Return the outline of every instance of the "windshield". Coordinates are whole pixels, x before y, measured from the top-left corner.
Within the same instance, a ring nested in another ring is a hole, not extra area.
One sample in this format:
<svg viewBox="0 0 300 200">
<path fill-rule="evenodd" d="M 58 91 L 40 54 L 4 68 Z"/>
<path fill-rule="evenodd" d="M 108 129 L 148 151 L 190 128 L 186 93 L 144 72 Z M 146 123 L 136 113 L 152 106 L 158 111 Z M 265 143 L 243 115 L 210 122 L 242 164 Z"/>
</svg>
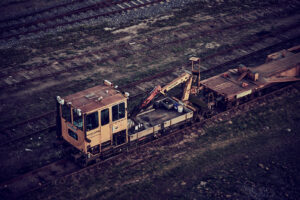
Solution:
<svg viewBox="0 0 300 200">
<path fill-rule="evenodd" d="M 113 121 L 115 121 L 121 119 L 125 117 L 125 103 L 123 102 L 121 103 L 116 105 L 112 107 L 112 117 Z"/>
<path fill-rule="evenodd" d="M 89 131 L 94 129 L 98 127 L 99 125 L 99 120 L 98 111 L 95 112 L 90 114 L 89 113 L 86 117 L 86 130 Z"/>
<path fill-rule="evenodd" d="M 75 109 L 71 109 L 73 110 L 73 125 L 82 130 L 83 130 L 83 119 L 82 114 L 80 117 L 75 111 Z"/>
</svg>

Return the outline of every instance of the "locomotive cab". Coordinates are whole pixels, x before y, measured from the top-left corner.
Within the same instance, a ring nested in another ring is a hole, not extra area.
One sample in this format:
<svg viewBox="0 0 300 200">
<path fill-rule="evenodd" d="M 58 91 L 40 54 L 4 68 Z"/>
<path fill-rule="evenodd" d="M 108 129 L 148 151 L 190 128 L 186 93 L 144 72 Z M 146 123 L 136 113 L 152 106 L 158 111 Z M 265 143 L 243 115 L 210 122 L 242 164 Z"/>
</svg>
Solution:
<svg viewBox="0 0 300 200">
<path fill-rule="evenodd" d="M 105 150 L 118 148 L 128 142 L 127 113 L 127 96 L 117 90 L 107 81 L 108 84 L 94 87 L 62 98 L 58 96 L 57 99 L 57 120 L 58 136 L 81 152 L 81 154 L 89 156 L 87 158 L 99 156 Z"/>
</svg>

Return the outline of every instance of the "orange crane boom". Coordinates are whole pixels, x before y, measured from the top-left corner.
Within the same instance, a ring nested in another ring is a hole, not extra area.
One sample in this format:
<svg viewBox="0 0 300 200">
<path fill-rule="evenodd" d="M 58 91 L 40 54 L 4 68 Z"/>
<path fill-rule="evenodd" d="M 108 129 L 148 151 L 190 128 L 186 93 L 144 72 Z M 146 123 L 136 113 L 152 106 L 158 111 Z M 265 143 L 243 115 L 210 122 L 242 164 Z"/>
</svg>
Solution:
<svg viewBox="0 0 300 200">
<path fill-rule="evenodd" d="M 150 94 L 147 99 L 143 102 L 139 108 L 140 110 L 149 104 L 149 102 L 153 100 L 153 99 L 161 90 L 161 86 L 159 85 L 155 87 L 150 93 Z"/>
</svg>

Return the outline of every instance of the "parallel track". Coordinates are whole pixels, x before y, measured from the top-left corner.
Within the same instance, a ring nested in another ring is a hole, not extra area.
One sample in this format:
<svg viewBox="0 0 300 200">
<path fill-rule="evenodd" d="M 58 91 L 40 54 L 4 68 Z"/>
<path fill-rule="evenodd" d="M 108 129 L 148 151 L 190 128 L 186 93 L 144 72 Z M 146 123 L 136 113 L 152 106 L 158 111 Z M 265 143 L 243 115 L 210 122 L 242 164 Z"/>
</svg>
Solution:
<svg viewBox="0 0 300 200">
<path fill-rule="evenodd" d="M 36 33 L 61 26 L 72 25 L 76 23 L 81 23 L 81 22 L 99 18 L 100 17 L 105 17 L 118 14 L 132 10 L 140 8 L 145 7 L 165 1 L 166 0 L 152 0 L 144 2 L 142 1 L 137 1 L 140 3 L 131 5 L 128 3 L 134 0 L 123 0 L 116 2 L 104 3 L 102 2 L 92 6 L 90 6 L 76 10 L 57 16 L 46 19 L 40 20 L 30 23 L 8 27 L 12 30 L 16 30 L 13 28 L 21 28 L 34 26 L 38 28 L 31 30 L 25 31 L 0 37 L 0 40 L 7 40 L 13 38 L 18 38 L 25 35 Z M 80 13 L 89 11 L 90 10 L 99 9 L 101 8 L 108 8 L 112 11 L 104 11 L 103 13 L 90 16 L 79 19 L 73 20 L 66 19 L 65 22 L 56 23 L 55 25 L 50 24 L 48 25 L 43 23 L 54 22 L 51 20 L 56 20 L 60 21 L 64 19 L 61 18 L 70 16 L 74 14 L 78 15 Z"/>
<path fill-rule="evenodd" d="M 47 8 L 46 8 L 36 11 L 27 14 L 23 14 L 18 16 L 8 18 L 1 20 L 0 19 L 0 23 L 4 23 L 3 24 L 18 20 L 25 18 L 30 17 L 41 14 L 46 12 L 50 12 L 56 9 L 62 8 L 66 8 L 64 7 L 75 4 L 80 2 L 84 2 L 86 0 L 73 0 L 75 1 L 60 4 L 58 5 L 54 5 Z M 3 7 L 8 6 L 12 4 L 14 4 L 14 2 L 10 3 L 6 4 L 8 5 L 0 5 Z M 5 28 L 7 27 L 2 27 Z"/>
<path fill-rule="evenodd" d="M 53 77 L 63 73 L 75 70 L 81 69 L 86 67 L 86 65 L 79 65 L 75 66 L 73 65 L 57 69 L 54 67 L 52 67 L 53 63 L 49 63 L 32 67 L 30 67 L 34 74 L 41 74 L 37 76 L 29 74 L 27 70 L 14 71 L 12 75 L 19 77 L 15 79 L 10 76 L 8 76 L 9 72 L 5 71 L 0 73 L 0 77 L 2 80 L 0 85 L 0 89 L 16 86 L 35 81 Z M 266 18 L 266 15 L 262 18 L 251 21 L 235 24 L 217 29 L 202 31 L 198 31 L 194 34 L 188 37 L 167 42 L 162 44 L 158 44 L 147 48 L 153 50 L 159 48 L 163 45 L 167 45 L 176 44 L 191 40 L 198 37 L 203 36 L 208 36 L 212 34 L 220 33 L 224 31 L 238 28 L 255 23 Z M 236 46 L 244 46 L 251 45 L 264 39 L 270 37 L 274 36 L 278 34 L 290 31 L 299 27 L 298 23 L 282 28 L 278 30 L 260 37 L 257 37 L 249 41 L 239 45 L 237 45 L 227 50 L 227 49 L 223 51 L 223 54 L 227 52 L 237 48 Z M 90 52 L 85 53 L 60 60 L 57 62 L 70 62 L 70 63 L 74 60 L 79 59 L 93 55 L 99 55 L 109 51 L 114 48 L 127 48 L 127 44 L 120 44 L 122 45 L 105 48 L 98 50 Z M 116 56 L 112 57 L 106 57 L 101 59 L 100 62 L 105 62 L 112 59 L 117 60 L 120 56 Z M 204 57 L 203 60 L 207 60 L 212 58 Z M 216 55 L 211 55 L 213 58 Z M 7 81 L 11 82 L 8 85 Z"/>
<path fill-rule="evenodd" d="M 28 137 L 31 137 L 42 132 L 47 131 L 51 129 L 56 127 L 55 120 L 55 111 L 49 111 L 33 118 L 28 119 L 21 122 L 20 123 L 9 126 L 0 130 L 2 141 L 1 139 L 0 146 L 0 147 L 3 146 L 19 141 Z M 3 137 L 3 135 L 5 139 L 2 138 Z"/>
<path fill-rule="evenodd" d="M 56 15 L 48 18 L 42 19 L 37 20 L 29 23 L 22 23 L 14 25 L 1 27 L 4 29 L 9 31 L 13 29 L 20 29 L 24 27 L 36 26 L 41 23 L 46 24 L 51 21 L 55 21 L 55 20 L 70 16 L 77 14 L 78 14 L 92 10 L 96 10 L 102 8 L 100 9 L 108 8 L 115 5 L 121 4 L 127 2 L 131 1 L 129 0 L 121 0 L 117 2 L 107 1 L 105 1 L 99 2 L 95 4 L 77 9 L 67 12 L 63 14 Z M 64 4 L 66 5 L 70 5 L 75 3 L 76 2 L 73 2 L 69 3 Z M 57 8 L 62 6 L 57 6 L 59 7 L 54 7 Z"/>
</svg>

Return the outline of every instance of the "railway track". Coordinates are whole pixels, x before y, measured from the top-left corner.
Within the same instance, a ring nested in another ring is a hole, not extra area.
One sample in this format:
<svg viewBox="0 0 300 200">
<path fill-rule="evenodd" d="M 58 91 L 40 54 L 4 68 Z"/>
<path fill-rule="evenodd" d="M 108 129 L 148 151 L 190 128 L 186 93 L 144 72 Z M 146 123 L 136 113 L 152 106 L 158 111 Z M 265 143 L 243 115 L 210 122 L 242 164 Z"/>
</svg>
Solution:
<svg viewBox="0 0 300 200">
<path fill-rule="evenodd" d="M 203 23 L 199 24 L 199 27 L 205 26 L 209 26 L 215 29 L 220 29 L 215 27 L 217 23 L 218 24 L 228 25 L 225 29 L 231 28 L 231 25 L 238 27 L 244 25 L 255 22 L 258 22 L 262 20 L 271 19 L 277 18 L 288 13 L 290 15 L 294 13 L 297 13 L 298 9 L 295 9 L 296 5 L 290 6 L 292 5 L 288 5 L 288 7 L 280 10 L 264 9 L 262 11 L 258 10 L 254 12 L 252 11 L 241 14 L 230 15 L 226 16 L 220 16 L 215 19 L 206 21 L 202 24 Z M 176 30 L 173 32 L 179 33 L 185 31 L 184 29 L 179 29 L 181 30 Z M 57 59 L 55 60 L 59 60 L 63 61 L 63 59 Z M 246 18 L 241 17 L 246 15 Z M 240 21 L 245 21 L 241 23 L 240 22 Z M 68 60 L 69 58 L 65 59 Z M 84 54 L 87 55 L 89 54 Z"/>
<path fill-rule="evenodd" d="M 66 9 L 67 6 L 69 6 L 83 2 L 85 1 L 83 0 L 73 0 L 75 1 L 68 2 L 50 6 L 46 8 L 41 9 L 37 11 L 35 11 L 28 13 L 24 14 L 20 14 L 17 16 L 12 17 L 8 17 L 4 19 L 0 20 L 0 24 L 4 24 L 4 26 L 2 26 L 0 25 L 1 28 L 9 27 L 6 25 L 13 24 L 20 24 L 25 19 L 26 22 L 26 18 L 31 18 L 27 20 L 32 22 L 32 18 L 36 16 L 36 18 L 41 18 L 44 16 L 41 14 L 44 14 L 48 12 L 53 13 L 59 13 L 59 9 L 62 8 Z M 9 2 L 9 3 L 5 5 L 1 5 L 1 7 L 5 7 L 11 5 L 12 5 L 16 2 Z"/>
<path fill-rule="evenodd" d="M 4 142 L 0 143 L 0 147 L 14 143 L 28 137 L 47 131 L 47 130 L 55 128 L 55 111 L 53 110 L 41 115 L 21 122 L 2 129 L 0 131 L 1 135 L 0 137 Z M 133 99 L 149 93 L 157 84 L 164 85 L 168 83 L 183 72 L 176 67 L 175 69 L 167 70 L 132 83 L 119 87 L 121 90 L 129 92 L 131 94 L 131 98 Z M 201 76 L 206 77 L 211 74 L 214 70 L 220 70 L 224 71 L 232 67 L 232 65 L 242 60 L 249 58 L 253 56 L 262 54 L 263 52 L 268 51 L 278 46 L 287 45 L 289 42 L 298 41 L 298 37 L 296 37 L 291 39 L 280 42 L 252 52 L 245 55 L 242 55 L 234 59 L 212 66 L 208 69 L 201 69 Z M 202 60 L 208 59 L 212 59 L 217 56 L 223 55 L 227 52 L 231 52 L 229 50 L 218 52 L 207 56 Z M 253 41 L 247 41 L 246 44 L 232 47 L 231 51 L 237 50 L 243 46 Z M 185 70 L 190 70 L 187 66 Z"/>
<path fill-rule="evenodd" d="M 51 32 L 51 33 L 55 32 L 55 27 L 59 27 L 59 31 L 63 30 L 65 25 L 68 28 L 79 25 L 84 21 L 91 22 L 95 19 L 99 19 L 104 16 L 104 17 L 116 15 L 122 13 L 124 13 L 124 11 L 133 10 L 137 10 L 135 9 L 142 8 L 151 7 L 151 5 L 163 4 L 164 2 L 174 4 L 169 0 L 158 0 L 151 2 L 150 1 L 152 0 L 133 0 L 129 2 L 125 2 L 119 6 L 117 7 L 121 8 L 120 7 L 124 8 L 123 11 L 119 10 L 114 10 L 107 13 L 103 13 L 95 16 L 91 16 L 80 19 L 73 20 L 73 22 L 70 18 L 67 22 L 49 26 L 44 25 L 43 23 L 39 23 L 38 25 L 40 29 L 35 30 L 35 26 L 33 25 L 29 26 L 30 31 L 24 31 L 21 33 L 19 33 L 14 30 L 13 29 L 13 34 L 9 34 L 2 38 L 6 40 L 2 40 L 4 45 L 16 43 L 12 41 L 8 38 L 14 39 L 12 38 L 18 39 L 21 34 L 24 39 L 25 35 L 29 35 L 29 38 L 33 38 L 35 33 L 36 34 L 40 32 Z M 287 4 L 280 8 L 280 9 L 285 8 L 295 9 L 298 5 L 299 4 L 295 3 L 291 5 Z M 266 13 L 270 12 L 271 8 L 264 8 L 262 13 Z M 126 7 L 126 6 L 131 3 L 133 7 Z M 287 9 L 285 13 L 290 13 L 291 10 Z M 64 19 L 61 17 L 56 20 L 61 21 Z M 146 1 L 146 3 L 140 5 L 139 3 L 143 2 Z M 81 14 L 77 15 L 74 14 L 70 16 L 78 16 Z M 120 1 L 116 2 L 112 2 L 112 4 L 120 2 Z M 94 7 L 89 6 L 91 10 Z M 104 4 L 107 6 L 108 2 Z M 264 16 L 261 14 L 260 12 L 261 16 Z M 250 18 L 252 17 L 254 16 L 250 16 Z M 1 43 L 1 39 L 0 37 L 0 41 Z M 186 1 L 184 4 L 187 3 Z M 24 29 L 24 26 L 23 28 L 20 29 Z M 52 22 L 51 19 L 50 22 Z M 228 21 L 225 22 L 228 23 Z M 48 19 L 43 19 L 46 20 Z"/>
<path fill-rule="evenodd" d="M 45 18 L 40 19 L 27 23 L 20 23 L 13 25 L 1 27 L 7 31 L 16 30 L 32 26 L 37 26 L 38 29 L 39 24 L 43 23 L 46 27 L 49 22 L 54 21 L 72 16 L 73 15 L 84 13 L 90 11 L 100 11 L 101 8 L 101 14 L 103 10 L 105 11 L 110 10 L 114 10 L 114 9 L 109 7 L 117 5 L 121 5 L 124 3 L 128 3 L 131 1 L 129 0 L 121 0 L 119 1 L 101 1 L 91 5 L 81 7 L 77 9 L 72 10 L 65 13 L 60 14 Z M 71 5 L 77 2 L 71 2 L 69 3 L 64 4 L 67 5 Z M 57 9 L 58 8 L 63 7 L 65 6 L 55 6 L 54 8 Z M 47 9 L 48 12 L 53 9 L 48 10 Z M 66 19 L 66 21 L 71 21 L 67 19 Z M 31 16 L 33 15 L 28 15 Z"/>
<path fill-rule="evenodd" d="M 40 115 L 21 122 L 1 129 L 0 132 L 1 133 L 0 138 L 1 138 L 0 147 L 3 146 L 19 141 L 27 137 L 29 137 L 56 127 L 55 120 L 55 111 L 49 111 L 51 112 L 44 113 Z"/>
<path fill-rule="evenodd" d="M 209 24 L 204 23 L 203 26 L 214 26 L 218 23 L 227 24 L 232 24 L 237 27 L 249 24 L 263 20 L 268 19 L 273 19 L 281 16 L 286 14 L 287 13 L 293 13 L 297 12 L 297 9 L 294 8 L 294 6 L 292 7 L 287 7 L 284 11 L 280 10 L 281 11 L 276 11 L 276 10 L 272 12 L 270 11 L 263 14 L 259 12 L 255 12 L 254 14 L 250 12 L 251 13 L 244 13 L 242 14 L 248 16 L 250 20 L 241 19 L 240 14 L 238 15 L 231 16 L 219 17 L 219 19 L 215 20 L 209 21 Z M 241 21 L 241 20 L 246 22 L 240 23 L 236 23 L 236 21 Z M 225 28 L 227 29 L 232 28 L 234 27 L 229 26 Z M 181 33 L 183 30 L 179 30 Z M 253 19 L 253 18 L 257 18 L 258 19 Z M 174 31 L 177 32 L 179 32 L 178 31 Z"/>
<path fill-rule="evenodd" d="M 239 105 L 223 112 L 218 113 L 207 119 L 172 132 L 159 138 L 140 145 L 133 145 L 126 149 L 124 149 L 122 153 L 116 153 L 116 155 L 110 158 L 82 169 L 78 168 L 72 161 L 64 160 L 60 160 L 38 169 L 0 184 L 0 191 L 9 197 L 18 198 L 23 195 L 27 194 L 50 184 L 61 183 L 67 182 L 69 179 L 74 180 L 84 173 L 89 173 L 93 170 L 103 170 L 108 169 L 116 164 L 121 160 L 125 159 L 128 155 L 135 154 L 140 157 L 139 161 L 135 162 L 130 165 L 128 170 L 133 167 L 144 161 L 145 157 L 142 156 L 142 152 L 147 150 L 147 148 L 152 147 L 157 148 L 168 143 L 174 143 L 180 141 L 184 135 L 189 135 L 194 131 L 200 129 L 204 126 L 210 126 L 221 121 L 229 120 L 231 118 L 241 113 L 244 113 L 257 107 L 265 103 L 271 102 L 276 97 L 287 95 L 296 90 L 299 91 L 299 85 L 291 84 L 281 88 L 247 102 Z"/>
<path fill-rule="evenodd" d="M 56 61 L 48 64 L 44 64 L 30 67 L 30 71 L 22 69 L 16 72 L 13 68 L 4 71 L 0 73 L 2 80 L 0 83 L 0 88 L 2 89 L 15 86 L 22 85 L 26 83 L 32 82 L 49 78 L 53 77 L 66 72 L 73 71 L 87 67 L 87 63 L 79 64 L 79 66 L 76 62 L 81 63 L 80 59 L 85 58 L 93 58 L 106 53 L 113 49 L 118 48 L 127 49 L 129 44 L 122 44 L 117 47 L 113 46 L 85 53 Z M 226 31 L 235 29 L 240 28 L 247 25 L 252 24 L 270 17 L 271 16 L 264 17 L 250 21 L 230 25 L 216 29 L 209 30 L 199 31 L 185 38 L 175 40 L 150 46 L 143 44 L 151 50 L 154 50 L 161 47 L 165 45 L 178 44 L 197 38 L 201 36 L 209 36 L 213 34 L 217 34 Z M 290 31 L 297 28 L 300 24 L 294 24 L 289 26 L 265 35 L 260 37 L 257 37 L 248 42 L 243 44 L 244 46 L 249 45 L 254 45 L 251 43 L 256 43 L 268 37 L 282 33 Z M 96 62 L 105 62 L 109 60 L 117 60 L 119 56 L 103 56 Z M 209 60 L 209 57 L 206 57 L 205 60 Z M 236 48 L 237 47 L 233 47 L 229 50 Z M 222 52 L 226 53 L 227 49 Z M 213 25 L 216 21 L 212 23 Z"/>
<path fill-rule="evenodd" d="M 165 0 L 122 0 L 118 1 L 104 1 L 85 7 L 78 9 L 62 14 L 48 18 L 39 20 L 29 23 L 19 24 L 11 26 L 4 27 L 8 32 L 4 32 L 0 38 L 0 40 L 7 40 L 13 38 L 18 38 L 25 35 L 32 34 L 63 26 L 72 25 L 76 23 L 82 23 L 83 21 L 94 20 L 101 17 L 105 17 L 118 14 L 132 10 L 153 5 L 158 3 L 165 2 Z M 78 16 L 69 17 L 73 15 L 77 15 Z M 85 15 L 82 17 L 77 17 L 81 15 Z"/>
</svg>

